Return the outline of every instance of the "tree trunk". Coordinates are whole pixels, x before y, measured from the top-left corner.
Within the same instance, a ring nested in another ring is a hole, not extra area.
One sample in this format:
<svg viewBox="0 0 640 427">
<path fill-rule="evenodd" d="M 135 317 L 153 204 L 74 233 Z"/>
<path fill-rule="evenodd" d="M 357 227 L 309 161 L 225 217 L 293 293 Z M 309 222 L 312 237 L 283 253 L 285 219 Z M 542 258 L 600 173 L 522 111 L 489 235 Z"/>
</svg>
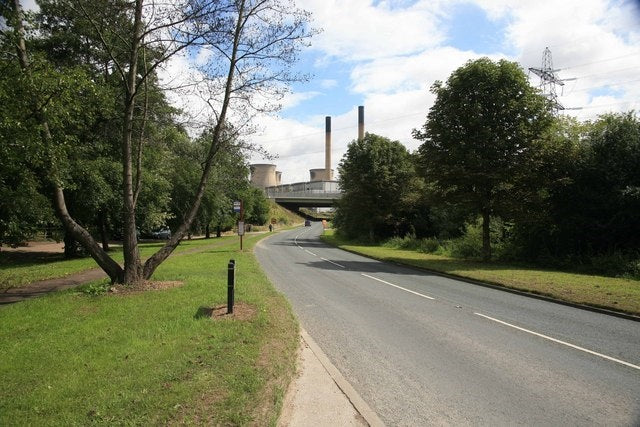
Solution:
<svg viewBox="0 0 640 427">
<path fill-rule="evenodd" d="M 102 247 L 105 252 L 107 252 L 110 250 L 109 245 L 107 232 L 106 221 L 106 215 L 104 211 L 99 212 L 99 220 L 98 218 L 99 223 L 100 237 L 101 237 Z"/>
<path fill-rule="evenodd" d="M 483 257 L 483 261 L 487 262 L 491 260 L 491 254 L 490 231 L 490 213 L 489 208 L 484 208 L 482 214 L 483 218 L 482 227 L 482 236 L 483 246 L 482 251 Z"/>
<path fill-rule="evenodd" d="M 208 223 L 205 228 L 205 239 L 210 239 L 210 227 Z"/>
<path fill-rule="evenodd" d="M 74 221 L 67 209 L 63 189 L 59 183 L 57 165 L 52 161 L 50 167 L 49 181 L 52 187 L 52 194 L 54 209 L 65 229 L 66 233 L 82 244 L 96 262 L 109 276 L 113 282 L 122 280 L 122 268 L 102 250 L 87 230 Z M 24 32 L 22 8 L 19 0 L 14 0 L 15 15 L 15 30 L 17 41 L 16 49 L 19 63 L 32 87 L 33 82 L 29 60 L 24 39 Z M 32 93 L 32 112 L 42 126 L 41 135 L 45 148 L 51 147 L 53 140 L 50 130 L 45 107 L 40 109 L 36 93 Z"/>
<path fill-rule="evenodd" d="M 126 86 L 125 110 L 123 119 L 122 149 L 123 169 L 123 204 L 124 208 L 123 217 L 123 239 L 124 269 L 124 284 L 137 284 L 143 280 L 142 269 L 137 241 L 137 234 L 135 216 L 135 207 L 133 183 L 132 140 L 134 121 L 135 100 L 137 93 L 137 69 L 140 44 L 140 35 L 142 27 L 142 0 L 137 0 L 135 8 L 134 28 L 131 37 L 131 44 Z"/>
<path fill-rule="evenodd" d="M 216 237 L 219 238 L 221 237 L 221 225 L 217 225 L 216 230 Z"/>
</svg>

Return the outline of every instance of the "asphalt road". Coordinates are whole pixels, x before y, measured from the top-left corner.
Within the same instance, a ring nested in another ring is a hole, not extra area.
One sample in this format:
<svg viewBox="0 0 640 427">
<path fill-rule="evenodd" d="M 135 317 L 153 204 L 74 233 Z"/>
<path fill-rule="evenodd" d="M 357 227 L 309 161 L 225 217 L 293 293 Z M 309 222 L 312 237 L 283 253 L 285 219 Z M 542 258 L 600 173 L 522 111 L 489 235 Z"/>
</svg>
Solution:
<svg viewBox="0 0 640 427">
<path fill-rule="evenodd" d="M 376 261 L 334 248 L 320 241 L 321 224 L 278 233 L 261 242 L 255 250 L 258 259 L 275 286 L 287 296 L 303 326 L 341 372 L 387 425 L 623 425 L 640 426 L 640 323 L 458 281 L 403 267 Z"/>
</svg>

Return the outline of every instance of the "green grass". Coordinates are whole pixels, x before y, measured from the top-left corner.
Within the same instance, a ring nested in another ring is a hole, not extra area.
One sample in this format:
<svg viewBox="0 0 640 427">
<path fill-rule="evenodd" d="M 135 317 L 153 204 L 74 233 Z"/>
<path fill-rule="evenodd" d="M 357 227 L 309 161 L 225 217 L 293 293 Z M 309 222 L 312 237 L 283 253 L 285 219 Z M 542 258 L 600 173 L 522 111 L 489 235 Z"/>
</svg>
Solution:
<svg viewBox="0 0 640 427">
<path fill-rule="evenodd" d="M 295 213 L 284 208 L 276 203 L 272 200 L 269 200 L 270 207 L 269 212 L 269 222 L 272 218 L 276 218 L 277 223 L 276 227 L 281 230 L 283 226 L 290 226 L 296 224 L 300 224 L 304 222 L 304 218 L 301 217 Z"/>
<path fill-rule="evenodd" d="M 184 282 L 183 286 L 157 291 L 91 296 L 76 290 L 57 293 L 0 308 L 0 425 L 191 424 L 224 425 L 274 425 L 286 387 L 293 375 L 298 336 L 297 324 L 286 300 L 269 284 L 249 249 L 262 236 L 248 236 L 245 240 L 245 252 L 239 253 L 236 238 L 200 253 L 171 257 L 158 268 L 153 280 L 179 280 Z M 201 316 L 202 308 L 226 303 L 226 267 L 230 258 L 236 259 L 238 267 L 236 301 L 249 304 L 256 308 L 256 314 L 248 320 L 210 318 Z"/>
<path fill-rule="evenodd" d="M 640 315 L 640 281 L 631 279 L 617 278 L 573 273 L 500 263 L 486 263 L 430 254 L 426 254 L 410 250 L 363 244 L 346 241 L 333 234 L 333 230 L 327 230 L 323 238 L 326 242 L 347 250 L 365 255 L 376 259 L 404 264 L 461 277 L 472 279 L 496 285 L 542 295 L 573 303 L 582 304 Z"/>
<path fill-rule="evenodd" d="M 91 257 L 87 257 L 67 260 L 62 254 L 44 253 L 22 253 L 2 251 L 0 255 L 0 290 L 25 285 L 35 281 L 61 277 L 99 267 Z M 183 240 L 173 253 L 175 254 L 207 246 L 212 246 L 222 244 L 234 239 L 238 240 L 238 236 L 224 236 L 218 239 L 203 239 Z M 140 243 L 140 252 L 143 259 L 150 256 L 165 244 L 164 242 Z M 119 263 L 123 263 L 122 247 L 113 245 L 110 255 Z"/>
</svg>

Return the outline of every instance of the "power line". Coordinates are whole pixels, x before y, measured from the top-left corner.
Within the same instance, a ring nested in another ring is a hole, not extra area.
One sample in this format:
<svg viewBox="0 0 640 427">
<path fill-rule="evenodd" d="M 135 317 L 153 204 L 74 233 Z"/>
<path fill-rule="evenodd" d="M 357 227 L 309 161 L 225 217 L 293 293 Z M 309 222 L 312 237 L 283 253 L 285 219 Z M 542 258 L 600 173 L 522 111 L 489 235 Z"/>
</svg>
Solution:
<svg viewBox="0 0 640 427">
<path fill-rule="evenodd" d="M 578 76 L 577 79 L 582 79 L 601 75 L 605 75 L 622 72 L 623 71 L 634 70 L 638 70 L 639 66 L 632 66 L 634 67 L 629 67 L 602 72 L 589 74 L 587 75 L 582 76 Z"/>
<path fill-rule="evenodd" d="M 605 87 L 610 87 L 624 85 L 630 83 L 637 82 L 635 81 L 640 81 L 640 78 L 636 79 L 634 79 L 626 81 L 621 82 L 617 82 L 609 84 L 600 84 L 602 85 L 593 86 L 585 88 L 580 88 L 572 89 L 570 93 L 580 92 Z"/>
<path fill-rule="evenodd" d="M 608 104 L 592 105 L 581 107 L 579 108 L 582 109 L 586 109 L 601 108 L 618 105 L 622 105 L 627 104 L 634 103 L 634 101 L 625 101 L 621 102 L 611 103 Z"/>
<path fill-rule="evenodd" d="M 640 51 L 636 51 L 638 52 L 635 52 L 620 56 L 616 57 L 603 59 L 589 62 L 575 65 L 562 68 L 557 70 L 558 71 L 582 67 L 584 66 L 605 62 L 607 62 L 632 56 L 640 54 Z"/>
</svg>

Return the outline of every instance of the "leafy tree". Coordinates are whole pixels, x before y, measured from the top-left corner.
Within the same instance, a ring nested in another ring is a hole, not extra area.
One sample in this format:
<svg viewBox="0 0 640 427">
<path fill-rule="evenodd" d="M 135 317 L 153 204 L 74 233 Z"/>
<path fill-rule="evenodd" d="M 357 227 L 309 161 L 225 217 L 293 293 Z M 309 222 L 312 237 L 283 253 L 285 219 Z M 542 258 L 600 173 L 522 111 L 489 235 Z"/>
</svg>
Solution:
<svg viewBox="0 0 640 427">
<path fill-rule="evenodd" d="M 420 186 L 411 156 L 402 144 L 374 134 L 367 133 L 363 139 L 351 142 L 338 168 L 340 177 L 339 182 L 343 195 L 338 204 L 334 222 L 341 233 L 351 238 L 367 238 L 371 240 L 397 235 L 405 234 L 410 231 L 410 210 Z"/>
<path fill-rule="evenodd" d="M 585 133 L 588 126 L 568 117 L 557 117 L 552 124 L 541 136 L 537 143 L 539 147 L 532 160 L 532 165 L 528 174 L 522 177 L 526 191 L 519 193 L 511 207 L 513 223 L 511 252 L 510 256 L 529 260 L 547 260 L 561 256 L 566 253 L 568 241 L 565 226 L 575 222 L 571 218 L 576 208 L 573 196 L 576 173 L 583 161 L 584 155 Z M 568 199 L 573 206 L 566 210 L 563 206 Z M 534 188 L 538 191 L 527 191 Z"/>
<path fill-rule="evenodd" d="M 263 191 L 257 187 L 248 186 L 241 197 L 244 201 L 245 221 L 250 224 L 263 225 L 269 220 L 269 213 L 270 207 L 267 199 Z"/>
<path fill-rule="evenodd" d="M 582 127 L 582 132 L 579 156 L 568 171 L 568 184 L 554 191 L 553 198 L 555 232 L 558 249 L 563 254 L 571 253 L 582 255 L 601 254 L 617 250 L 626 251 L 640 249 L 640 121 L 636 115 L 632 113 L 608 114 L 604 115 L 594 122 Z"/>
<path fill-rule="evenodd" d="M 529 85 L 525 74 L 516 63 L 503 60 L 496 63 L 485 57 L 468 63 L 453 72 L 445 84 L 436 81 L 431 90 L 437 97 L 421 130 L 414 130 L 414 137 L 422 141 L 419 151 L 422 174 L 440 196 L 449 202 L 462 207 L 470 213 L 482 216 L 483 240 L 483 258 L 488 261 L 491 257 L 490 230 L 490 219 L 494 214 L 508 219 L 513 212 L 512 207 L 527 193 L 534 192 L 536 188 L 526 188 L 526 178 L 535 165 L 534 158 L 539 150 L 538 139 L 552 121 L 548 101 Z"/>
<path fill-rule="evenodd" d="M 277 105 L 256 103 L 259 94 L 263 100 L 278 99 L 289 83 L 300 78 L 288 71 L 298 52 L 312 33 L 307 27 L 309 15 L 285 1 L 271 0 L 235 0 L 207 2 L 195 0 L 161 3 L 138 0 L 134 2 L 82 1 L 64 2 L 74 13 L 71 18 L 72 28 L 84 33 L 89 44 L 98 53 L 91 55 L 92 63 L 103 64 L 107 80 L 114 80 L 116 97 L 119 101 L 119 161 L 122 167 L 122 189 L 121 196 L 124 257 L 124 269 L 112 259 L 96 242 L 87 228 L 74 217 L 67 206 L 64 158 L 56 155 L 56 149 L 68 141 L 66 117 L 73 108 L 53 108 L 53 98 L 41 83 L 74 80 L 75 62 L 64 68 L 52 69 L 51 62 L 40 61 L 32 42 L 38 39 L 38 33 L 27 33 L 19 0 L 13 0 L 10 6 L 3 6 L 10 30 L 2 33 L 14 46 L 26 95 L 26 108 L 37 127 L 46 172 L 41 175 L 50 187 L 56 213 L 69 234 L 79 241 L 114 282 L 134 284 L 151 276 L 159 264 L 172 253 L 197 216 L 218 153 L 226 149 L 230 140 L 232 107 L 240 119 L 246 121 L 250 111 L 272 111 Z M 208 101 L 214 118 L 209 124 L 211 131 L 199 181 L 192 201 L 180 224 L 164 247 L 142 264 L 137 244 L 137 209 L 145 185 L 142 169 L 146 124 L 150 116 L 148 99 L 157 68 L 179 53 L 191 49 L 209 49 L 209 61 L 202 69 Z M 59 79 L 43 79 L 43 69 Z M 87 78 L 78 80 L 91 88 L 94 80 Z M 83 95 L 91 98 L 92 94 L 88 89 Z M 78 46 L 63 45 L 73 50 Z M 49 2 L 53 6 L 64 3 Z"/>
</svg>

